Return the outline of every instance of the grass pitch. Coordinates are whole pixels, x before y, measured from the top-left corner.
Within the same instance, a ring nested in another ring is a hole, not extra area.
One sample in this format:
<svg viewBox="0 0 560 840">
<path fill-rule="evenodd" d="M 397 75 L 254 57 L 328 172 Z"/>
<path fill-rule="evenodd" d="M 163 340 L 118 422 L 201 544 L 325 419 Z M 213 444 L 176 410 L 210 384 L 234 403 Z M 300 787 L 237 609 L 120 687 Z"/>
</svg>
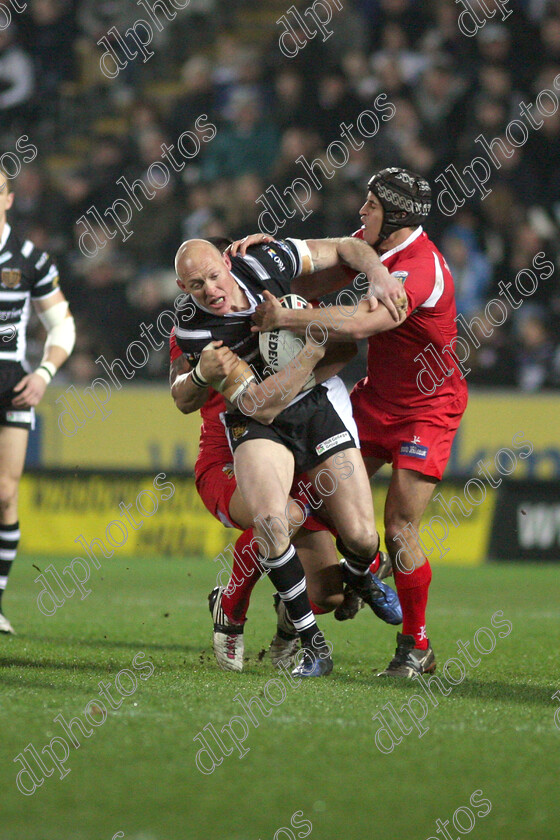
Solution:
<svg viewBox="0 0 560 840">
<path fill-rule="evenodd" d="M 389 702 L 398 710 L 419 689 L 411 684 L 376 681 L 371 670 L 385 666 L 393 653 L 395 632 L 364 609 L 353 622 L 340 624 L 328 615 L 319 623 L 334 647 L 335 671 L 328 679 L 304 681 L 297 689 L 288 686 L 285 700 L 265 718 L 255 710 L 259 725 L 250 724 L 242 760 L 236 750 L 207 776 L 195 767 L 196 736 L 209 722 L 219 729 L 244 711 L 233 695 L 259 696 L 273 673 L 267 658 L 258 658 L 274 632 L 270 582 L 257 585 L 246 631 L 246 671 L 241 676 L 220 672 L 213 662 L 206 597 L 213 583 L 213 571 L 206 560 L 106 561 L 90 582 L 93 592 L 84 602 L 72 597 L 49 619 L 36 609 L 35 565 L 44 570 L 48 560 L 21 556 L 15 566 L 4 606 L 19 635 L 14 638 L 0 637 L 2 765 L 0 836 L 3 840 L 150 840 L 270 840 L 306 836 L 312 823 L 311 840 L 361 840 L 378 837 L 393 840 L 424 840 L 446 836 L 435 821 L 451 821 L 458 808 L 469 807 L 477 819 L 471 835 L 479 840 L 553 840 L 560 837 L 558 809 L 558 766 L 560 734 L 553 717 L 560 704 L 552 695 L 559 688 L 558 647 L 557 568 L 490 565 L 471 570 L 435 567 L 431 591 L 429 632 L 440 666 L 457 653 L 457 640 L 470 641 L 499 609 L 514 627 L 475 668 L 468 668 L 465 679 L 428 711 L 421 739 L 415 729 L 386 755 L 374 745 L 378 723 L 371 718 Z M 71 747 L 66 778 L 53 773 L 32 796 L 19 793 L 15 781 L 20 766 L 12 761 L 30 742 L 38 751 L 63 730 L 53 718 L 81 716 L 87 703 L 99 696 L 98 681 L 112 682 L 140 650 L 154 663 L 154 672 L 86 739 L 76 728 L 80 748 Z M 478 817 L 468 800 L 477 789 L 491 804 L 491 812 Z M 467 811 L 456 815 L 464 831 L 470 825 Z M 450 837 L 462 835 L 450 822 Z"/>
</svg>

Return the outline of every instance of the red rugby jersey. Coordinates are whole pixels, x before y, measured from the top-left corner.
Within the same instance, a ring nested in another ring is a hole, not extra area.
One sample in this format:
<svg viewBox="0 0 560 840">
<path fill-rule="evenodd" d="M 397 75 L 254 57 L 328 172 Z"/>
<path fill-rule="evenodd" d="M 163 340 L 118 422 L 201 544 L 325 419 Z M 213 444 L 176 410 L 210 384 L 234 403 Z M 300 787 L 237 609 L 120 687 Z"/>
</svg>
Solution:
<svg viewBox="0 0 560 840">
<path fill-rule="evenodd" d="M 225 410 L 225 402 L 222 395 L 210 388 L 210 396 L 200 410 L 202 421 L 199 443 L 199 452 L 195 464 L 195 475 L 196 481 L 210 467 L 216 464 L 223 465 L 234 460 L 232 455 L 220 416 Z M 182 350 L 178 347 L 175 337 L 173 329 L 170 335 L 170 362 L 182 356 Z"/>
<path fill-rule="evenodd" d="M 445 259 L 420 226 L 400 245 L 380 255 L 380 259 L 391 273 L 400 272 L 408 300 L 407 319 L 397 328 L 369 337 L 367 381 L 375 401 L 384 404 L 388 411 L 407 413 L 422 408 L 433 410 L 467 394 L 467 386 L 449 352 L 442 351 L 457 336 L 454 282 Z M 361 229 L 353 235 L 363 239 Z"/>
</svg>

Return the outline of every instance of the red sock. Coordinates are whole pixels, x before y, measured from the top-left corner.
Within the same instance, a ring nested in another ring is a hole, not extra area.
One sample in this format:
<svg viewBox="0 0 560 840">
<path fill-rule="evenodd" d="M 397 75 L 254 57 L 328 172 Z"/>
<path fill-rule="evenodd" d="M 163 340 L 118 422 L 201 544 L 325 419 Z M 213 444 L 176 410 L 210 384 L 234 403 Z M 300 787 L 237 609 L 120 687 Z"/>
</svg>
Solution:
<svg viewBox="0 0 560 840">
<path fill-rule="evenodd" d="M 379 548 L 371 564 L 370 565 L 369 570 L 375 575 L 377 572 L 379 567 L 380 561 L 380 553 Z"/>
<path fill-rule="evenodd" d="M 317 606 L 310 598 L 309 601 L 312 611 L 314 615 L 319 615 L 326 614 L 330 611 L 325 610 L 318 606 Z"/>
<path fill-rule="evenodd" d="M 236 541 L 233 566 L 233 574 L 222 597 L 222 608 L 230 620 L 242 624 L 246 619 L 246 615 L 249 605 L 250 598 L 253 588 L 264 572 L 257 558 L 257 551 L 249 548 L 253 535 L 253 529 L 248 529 L 242 533 Z"/>
<path fill-rule="evenodd" d="M 430 565 L 427 559 L 425 563 L 408 574 L 398 569 L 393 572 L 403 614 L 403 635 L 414 635 L 417 649 L 426 649 L 428 645 L 426 630 L 426 621 L 425 617 L 429 587 L 432 577 Z"/>
</svg>

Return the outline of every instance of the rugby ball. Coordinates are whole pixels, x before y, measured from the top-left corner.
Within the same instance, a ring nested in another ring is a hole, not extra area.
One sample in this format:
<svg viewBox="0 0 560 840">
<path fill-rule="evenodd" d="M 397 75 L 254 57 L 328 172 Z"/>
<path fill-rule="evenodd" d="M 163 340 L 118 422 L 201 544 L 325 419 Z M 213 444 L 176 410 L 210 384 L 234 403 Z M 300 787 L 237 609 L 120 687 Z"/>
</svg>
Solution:
<svg viewBox="0 0 560 840">
<path fill-rule="evenodd" d="M 275 373 L 281 370 L 292 361 L 301 350 L 304 344 L 304 340 L 287 329 L 277 329 L 259 333 L 259 348 L 266 367 L 270 373 Z M 307 309 L 307 301 L 302 297 L 296 294 L 286 294 L 278 300 L 283 307 L 293 309 Z M 302 391 L 310 390 L 316 383 L 315 377 L 312 372 L 303 387 Z"/>
</svg>

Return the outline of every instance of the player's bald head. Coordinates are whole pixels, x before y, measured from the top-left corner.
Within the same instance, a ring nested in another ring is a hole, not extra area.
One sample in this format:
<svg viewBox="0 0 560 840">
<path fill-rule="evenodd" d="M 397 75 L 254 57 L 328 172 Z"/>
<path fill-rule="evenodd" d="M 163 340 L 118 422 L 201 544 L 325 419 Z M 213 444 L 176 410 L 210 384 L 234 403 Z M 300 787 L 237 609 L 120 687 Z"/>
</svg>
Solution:
<svg viewBox="0 0 560 840">
<path fill-rule="evenodd" d="M 183 278 L 185 272 L 189 272 L 196 269 L 206 262 L 222 262 L 222 255 L 218 249 L 211 243 L 206 240 L 200 239 L 191 239 L 182 243 L 177 252 L 175 260 L 175 269 L 178 277 Z"/>
</svg>

